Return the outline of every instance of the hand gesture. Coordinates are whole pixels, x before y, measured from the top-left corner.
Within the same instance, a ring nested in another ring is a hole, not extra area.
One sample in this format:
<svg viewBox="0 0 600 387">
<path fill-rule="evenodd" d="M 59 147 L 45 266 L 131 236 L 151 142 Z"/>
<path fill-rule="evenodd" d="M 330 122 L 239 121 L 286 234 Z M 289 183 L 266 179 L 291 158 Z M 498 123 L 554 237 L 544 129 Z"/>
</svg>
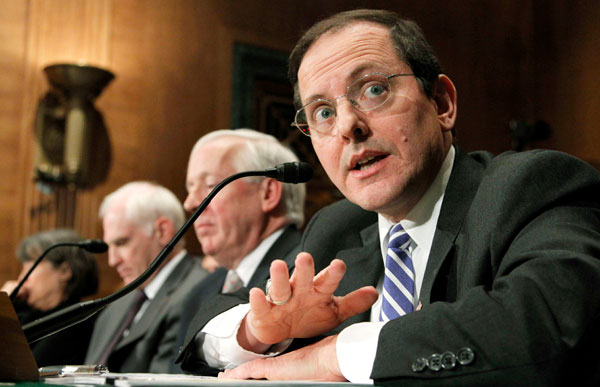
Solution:
<svg viewBox="0 0 600 387">
<path fill-rule="evenodd" d="M 307 253 L 299 253 L 296 259 L 294 273 L 290 279 L 288 275 L 288 268 L 284 261 L 274 261 L 270 267 L 271 283 L 269 293 L 270 301 L 261 289 L 253 288 L 250 292 L 250 311 L 244 320 L 238 334 L 238 341 L 244 348 L 257 352 L 263 352 L 271 344 L 277 343 L 289 338 L 301 338 L 312 337 L 330 331 L 347 319 L 368 309 L 377 300 L 377 291 L 371 286 L 361 288 L 343 296 L 333 295 L 345 273 L 345 262 L 335 259 L 316 276 L 312 256 Z"/>
</svg>

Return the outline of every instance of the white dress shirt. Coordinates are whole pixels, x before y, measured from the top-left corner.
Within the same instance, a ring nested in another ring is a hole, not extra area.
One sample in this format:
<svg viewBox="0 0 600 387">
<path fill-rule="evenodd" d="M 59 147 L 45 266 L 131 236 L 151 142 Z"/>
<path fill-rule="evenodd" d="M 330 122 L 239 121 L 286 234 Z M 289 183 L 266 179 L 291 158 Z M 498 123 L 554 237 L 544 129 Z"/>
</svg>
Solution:
<svg viewBox="0 0 600 387">
<path fill-rule="evenodd" d="M 266 238 L 251 252 L 241 261 L 235 269 L 236 272 L 242 281 L 245 287 L 247 287 L 249 282 L 266 254 L 271 247 L 283 232 L 285 228 L 281 228 L 270 235 Z"/>
</svg>

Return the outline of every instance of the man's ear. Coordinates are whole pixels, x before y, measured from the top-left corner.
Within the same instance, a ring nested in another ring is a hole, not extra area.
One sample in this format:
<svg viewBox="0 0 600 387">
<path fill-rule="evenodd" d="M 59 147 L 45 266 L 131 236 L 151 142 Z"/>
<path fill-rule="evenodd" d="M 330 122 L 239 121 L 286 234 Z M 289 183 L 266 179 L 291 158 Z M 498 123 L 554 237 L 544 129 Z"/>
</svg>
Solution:
<svg viewBox="0 0 600 387">
<path fill-rule="evenodd" d="M 174 224 L 165 216 L 161 216 L 155 220 L 154 225 L 154 232 L 157 233 L 159 240 L 161 244 L 165 245 L 171 240 L 175 233 Z"/>
<path fill-rule="evenodd" d="M 269 212 L 273 210 L 278 207 L 282 197 L 283 183 L 271 178 L 265 178 L 260 184 L 260 189 L 261 207 L 264 212 Z"/>
<path fill-rule="evenodd" d="M 454 126 L 456 120 L 457 108 L 457 92 L 455 86 L 448 76 L 441 74 L 438 77 L 438 81 L 435 87 L 433 99 L 436 105 L 439 121 L 443 131 L 450 131 Z"/>
</svg>

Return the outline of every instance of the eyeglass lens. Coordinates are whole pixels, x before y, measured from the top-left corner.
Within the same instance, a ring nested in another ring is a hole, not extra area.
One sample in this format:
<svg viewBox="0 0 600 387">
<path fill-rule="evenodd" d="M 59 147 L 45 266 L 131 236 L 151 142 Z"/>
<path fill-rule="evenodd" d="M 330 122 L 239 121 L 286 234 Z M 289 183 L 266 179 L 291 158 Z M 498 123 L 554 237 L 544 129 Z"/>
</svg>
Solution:
<svg viewBox="0 0 600 387">
<path fill-rule="evenodd" d="M 390 78 L 401 74 L 395 74 L 390 76 L 380 73 L 372 73 L 364 76 L 352 82 L 347 88 L 347 93 L 334 99 L 337 100 L 345 96 L 353 107 L 360 111 L 368 111 L 376 108 L 382 105 L 389 99 L 391 92 Z M 337 115 L 335 106 L 333 102 L 327 99 L 318 99 L 309 103 L 297 111 L 295 118 L 295 125 L 305 134 L 309 135 L 309 129 L 322 133 L 328 133 L 335 125 Z"/>
</svg>

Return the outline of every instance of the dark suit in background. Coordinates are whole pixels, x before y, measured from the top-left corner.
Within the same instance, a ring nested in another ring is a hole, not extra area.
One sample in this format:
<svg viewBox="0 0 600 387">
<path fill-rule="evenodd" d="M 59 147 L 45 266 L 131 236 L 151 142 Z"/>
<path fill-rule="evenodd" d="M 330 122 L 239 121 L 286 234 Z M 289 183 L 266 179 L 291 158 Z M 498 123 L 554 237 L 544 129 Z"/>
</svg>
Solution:
<svg viewBox="0 0 600 387">
<path fill-rule="evenodd" d="M 35 342 L 30 345 L 38 367 L 53 365 L 68 364 L 83 364 L 88 346 L 92 333 L 94 327 L 95 317 L 91 317 L 81 322 Z M 47 316 L 62 309 L 81 301 L 79 300 L 69 300 L 48 311 L 42 312 L 32 309 L 25 304 L 18 303 L 14 306 L 22 326 L 37 319 Z"/>
<path fill-rule="evenodd" d="M 176 340 L 179 329 L 180 318 L 182 303 L 189 291 L 208 274 L 202 269 L 200 259 L 187 254 L 173 270 L 147 308 L 139 321 L 132 326 L 128 335 L 118 343 L 108 359 L 107 366 L 111 372 L 123 372 L 136 373 L 140 372 L 163 373 L 169 372 L 170 365 L 176 352 Z M 131 293 L 107 307 L 98 317 L 92 337 L 86 358 L 86 364 L 95 364 L 114 335 L 134 300 L 134 293 Z"/>
<path fill-rule="evenodd" d="M 464 154 L 457 148 L 455 162 L 445 194 L 420 294 L 422 309 L 387 323 L 380 334 L 372 376 L 376 384 L 397 384 L 408 379 L 412 385 L 428 384 L 451 385 L 560 385 L 575 377 L 595 386 L 600 380 L 600 366 L 596 357 L 589 363 L 589 355 L 600 342 L 600 334 L 596 328 L 600 322 L 600 299 L 594 294 L 600 283 L 600 177 L 593 168 L 570 156 L 558 152 L 538 151 L 505 154 L 495 157 L 487 153 Z M 317 271 L 327 266 L 334 257 L 345 261 L 348 269 L 335 294 L 342 295 L 365 285 L 376 285 L 383 271 L 376 216 L 344 200 L 322 210 L 311 219 L 304 233 L 301 250 L 313 254 Z M 419 367 L 423 360 L 431 361 L 433 354 L 446 354 L 450 357 L 470 353 L 463 365 L 456 360 L 437 371 Z M 330 333 L 337 333 L 350 324 L 370 319 L 368 312 L 350 319 Z M 214 315 L 248 299 L 229 297 Z M 203 370 L 191 353 L 183 364 L 184 369 Z"/>
</svg>

